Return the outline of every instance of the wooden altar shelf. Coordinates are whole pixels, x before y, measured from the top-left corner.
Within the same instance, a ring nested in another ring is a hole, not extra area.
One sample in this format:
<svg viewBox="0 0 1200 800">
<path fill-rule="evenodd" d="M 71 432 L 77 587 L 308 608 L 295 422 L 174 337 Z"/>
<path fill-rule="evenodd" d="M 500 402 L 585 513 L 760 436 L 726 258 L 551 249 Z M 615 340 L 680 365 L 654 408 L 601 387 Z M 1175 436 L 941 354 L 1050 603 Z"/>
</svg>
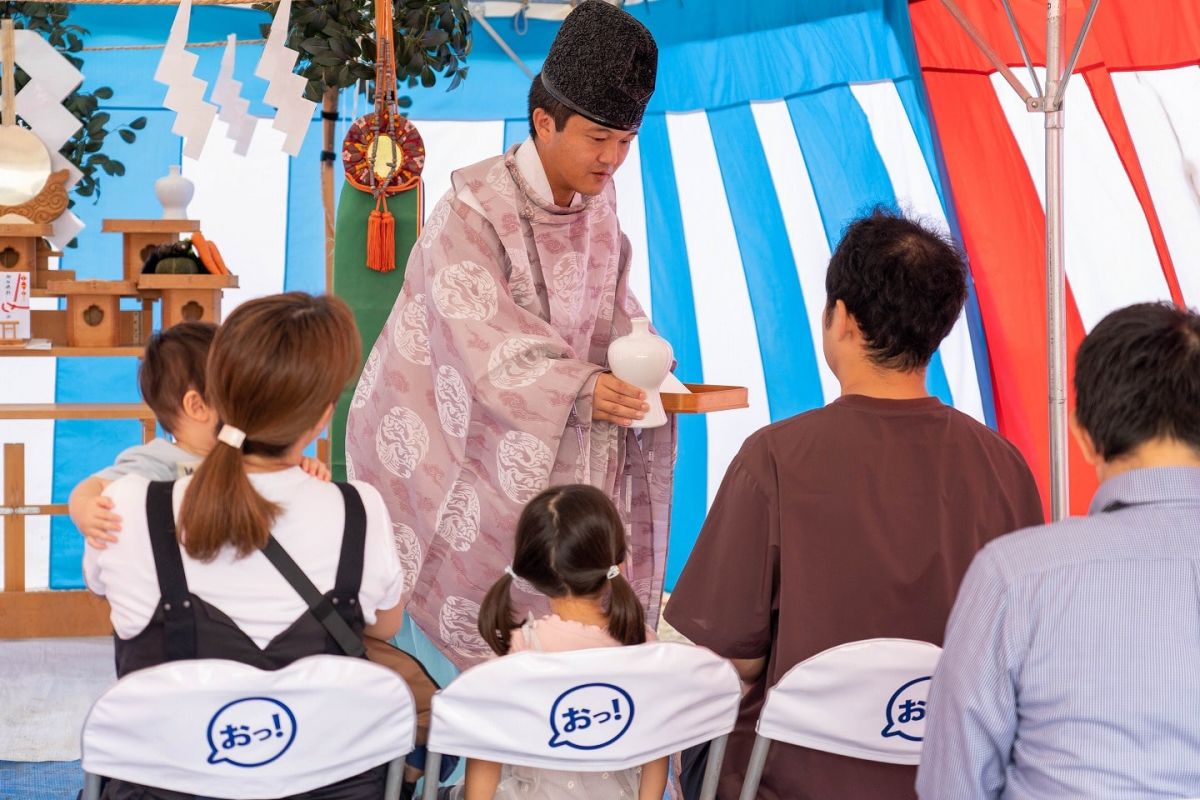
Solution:
<svg viewBox="0 0 1200 800">
<path fill-rule="evenodd" d="M 154 415 L 150 408 L 142 403 L 48 403 L 44 404 L 0 404 L 0 420 L 38 419 L 43 420 L 89 419 L 94 420 L 117 419 L 154 420 Z"/>
<path fill-rule="evenodd" d="M 123 263 L 125 280 L 137 280 L 151 248 L 164 244 L 179 241 L 181 234 L 192 233 L 200 230 L 200 222 L 192 220 L 164 220 L 104 219 L 102 223 L 102 232 L 121 233 L 123 237 Z"/>
<path fill-rule="evenodd" d="M 64 591 L 0 591 L 0 639 L 102 636 L 112 634 L 108 602 L 84 590 Z"/>
<path fill-rule="evenodd" d="M 0 272 L 30 272 L 30 289 L 44 286 L 44 265 L 39 257 L 39 244 L 44 236 L 52 234 L 52 226 L 48 224 L 18 223 L 0 224 Z"/>
<path fill-rule="evenodd" d="M 161 303 L 162 327 L 167 328 L 184 321 L 202 321 L 219 323 L 221 319 L 221 302 L 223 289 L 238 287 L 238 276 L 204 274 L 188 275 L 166 274 L 143 274 L 138 277 L 137 288 L 143 292 L 161 292 Z"/>
<path fill-rule="evenodd" d="M 47 282 L 48 292 L 67 297 L 67 319 L 66 342 L 68 346 L 83 347 L 115 347 L 121 344 L 120 315 L 120 302 L 122 297 L 138 297 L 137 285 L 132 281 L 79 280 L 52 280 Z"/>
<path fill-rule="evenodd" d="M 76 279 L 76 275 L 75 271 L 69 270 L 47 270 L 40 274 L 42 279 L 41 285 L 34 285 L 31 289 L 30 296 L 36 298 L 57 297 L 59 295 L 44 287 L 48 281 L 72 281 Z"/>
<path fill-rule="evenodd" d="M 0 358 L 7 357 L 140 357 L 144 352 L 144 347 L 140 345 L 127 345 L 114 347 L 83 347 L 55 346 L 41 349 L 25 347 L 16 347 L 0 348 Z"/>
<path fill-rule="evenodd" d="M 25 519 L 30 516 L 67 514 L 66 504 L 33 505 L 26 500 L 25 444 L 3 444 L 4 479 L 0 518 L 3 530 L 4 566 L 4 589 L 0 594 L 0 639 L 47 637 L 102 636 L 111 632 L 107 603 L 85 591 L 26 591 L 25 558 Z M 141 418 L 145 412 L 139 404 L 81 404 L 73 405 L 1 405 L 4 414 L 24 413 L 23 418 L 47 418 L 39 415 L 54 412 L 57 418 Z M 153 418 L 143 426 L 144 441 L 153 436 Z"/>
</svg>

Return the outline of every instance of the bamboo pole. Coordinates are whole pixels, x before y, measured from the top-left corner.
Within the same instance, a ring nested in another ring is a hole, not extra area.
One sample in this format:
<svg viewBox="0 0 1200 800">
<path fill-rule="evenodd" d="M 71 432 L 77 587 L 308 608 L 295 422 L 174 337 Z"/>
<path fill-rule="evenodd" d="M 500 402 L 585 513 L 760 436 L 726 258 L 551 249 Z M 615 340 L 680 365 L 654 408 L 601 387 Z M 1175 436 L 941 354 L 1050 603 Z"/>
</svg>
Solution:
<svg viewBox="0 0 1200 800">
<path fill-rule="evenodd" d="M 322 157 L 320 165 L 321 188 L 324 218 L 325 292 L 333 293 L 333 262 L 335 223 L 334 168 L 336 154 L 335 141 L 339 93 L 338 88 L 328 88 L 323 93 L 322 102 L 323 134 Z"/>
</svg>

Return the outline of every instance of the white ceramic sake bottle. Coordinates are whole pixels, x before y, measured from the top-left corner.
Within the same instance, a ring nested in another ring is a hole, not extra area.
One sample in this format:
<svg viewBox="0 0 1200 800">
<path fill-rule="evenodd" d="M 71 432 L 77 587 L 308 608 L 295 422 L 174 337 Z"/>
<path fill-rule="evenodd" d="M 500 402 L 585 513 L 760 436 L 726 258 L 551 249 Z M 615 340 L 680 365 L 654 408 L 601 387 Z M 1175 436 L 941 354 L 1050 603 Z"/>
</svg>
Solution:
<svg viewBox="0 0 1200 800">
<path fill-rule="evenodd" d="M 665 425 L 667 421 L 660 394 L 660 388 L 673 363 L 673 349 L 668 342 L 650 331 L 648 318 L 640 317 L 632 319 L 633 332 L 613 341 L 608 349 L 608 365 L 615 377 L 645 390 L 650 408 L 643 419 L 633 421 L 631 428 L 655 428 Z"/>
<path fill-rule="evenodd" d="M 187 219 L 186 211 L 195 191 L 194 184 L 180 173 L 181 165 L 170 165 L 169 174 L 157 180 L 155 184 L 155 193 L 163 207 L 163 219 Z"/>
</svg>

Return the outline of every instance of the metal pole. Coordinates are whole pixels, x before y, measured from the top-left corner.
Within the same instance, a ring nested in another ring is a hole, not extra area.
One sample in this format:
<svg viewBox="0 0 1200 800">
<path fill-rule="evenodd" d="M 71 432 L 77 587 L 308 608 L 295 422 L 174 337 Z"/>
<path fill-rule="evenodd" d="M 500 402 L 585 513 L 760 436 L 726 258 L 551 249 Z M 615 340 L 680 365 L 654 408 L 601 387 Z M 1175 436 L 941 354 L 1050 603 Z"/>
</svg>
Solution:
<svg viewBox="0 0 1200 800">
<path fill-rule="evenodd" d="M 711 742 L 708 751 L 708 757 L 704 773 L 699 800 L 717 800 L 717 791 L 728 741 L 728 734 L 717 738 Z"/>
<path fill-rule="evenodd" d="M 1047 75 L 1045 97 L 1049 102 L 1045 103 L 1046 236 L 1047 325 L 1051 500 L 1051 518 L 1057 522 L 1068 514 L 1068 458 L 1067 443 L 1064 222 L 1063 205 L 1064 184 L 1063 159 L 1064 112 L 1061 104 L 1051 106 L 1063 79 L 1063 47 L 1065 40 L 1065 0 L 1048 0 L 1047 43 Z"/>
<path fill-rule="evenodd" d="M 1067 86 L 1073 73 L 1099 4 L 1099 0 L 1091 0 L 1083 24 L 1064 71 L 1062 83 L 1059 87 L 1057 94 L 1053 96 L 1053 105 L 1057 107 L 1061 105 L 1064 99 Z"/>
<path fill-rule="evenodd" d="M 536 73 L 530 69 L 489 22 L 483 12 L 473 13 L 472 22 L 482 27 L 501 49 L 526 76 L 531 80 L 536 77 Z M 472 2 L 472 6 L 478 5 Z"/>
<path fill-rule="evenodd" d="M 1009 0 L 1002 0 L 1002 4 L 1010 24 L 1010 26 L 1033 84 L 1035 93 L 1038 97 L 1042 96 L 1042 89 L 1036 72 L 1033 67 L 1027 48 L 1019 28 Z"/>
<path fill-rule="evenodd" d="M 966 15 L 954 0 L 941 0 L 942 4 L 951 14 L 988 60 L 1017 93 L 1028 107 L 1035 107 L 1030 104 L 1038 98 L 1033 97 L 1011 70 L 989 45 L 984 37 L 974 26 Z"/>
</svg>

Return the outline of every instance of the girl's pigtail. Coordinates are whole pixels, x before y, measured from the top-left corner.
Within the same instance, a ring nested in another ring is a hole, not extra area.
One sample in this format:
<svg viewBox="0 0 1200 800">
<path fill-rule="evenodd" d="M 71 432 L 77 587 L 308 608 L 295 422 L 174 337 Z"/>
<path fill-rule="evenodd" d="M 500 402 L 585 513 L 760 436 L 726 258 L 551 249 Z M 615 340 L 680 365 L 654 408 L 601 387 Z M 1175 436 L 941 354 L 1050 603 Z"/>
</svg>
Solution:
<svg viewBox="0 0 1200 800">
<path fill-rule="evenodd" d="M 631 585 L 621 573 L 609 581 L 611 587 L 608 614 L 608 633 L 623 645 L 642 644 L 646 642 L 646 628 L 644 611 Z"/>
<path fill-rule="evenodd" d="M 509 652 L 511 645 L 511 631 L 519 625 L 514 617 L 511 596 L 512 576 L 506 572 L 501 578 L 494 583 L 485 596 L 481 604 L 479 616 L 478 629 L 482 638 L 497 655 L 504 655 Z"/>
</svg>

